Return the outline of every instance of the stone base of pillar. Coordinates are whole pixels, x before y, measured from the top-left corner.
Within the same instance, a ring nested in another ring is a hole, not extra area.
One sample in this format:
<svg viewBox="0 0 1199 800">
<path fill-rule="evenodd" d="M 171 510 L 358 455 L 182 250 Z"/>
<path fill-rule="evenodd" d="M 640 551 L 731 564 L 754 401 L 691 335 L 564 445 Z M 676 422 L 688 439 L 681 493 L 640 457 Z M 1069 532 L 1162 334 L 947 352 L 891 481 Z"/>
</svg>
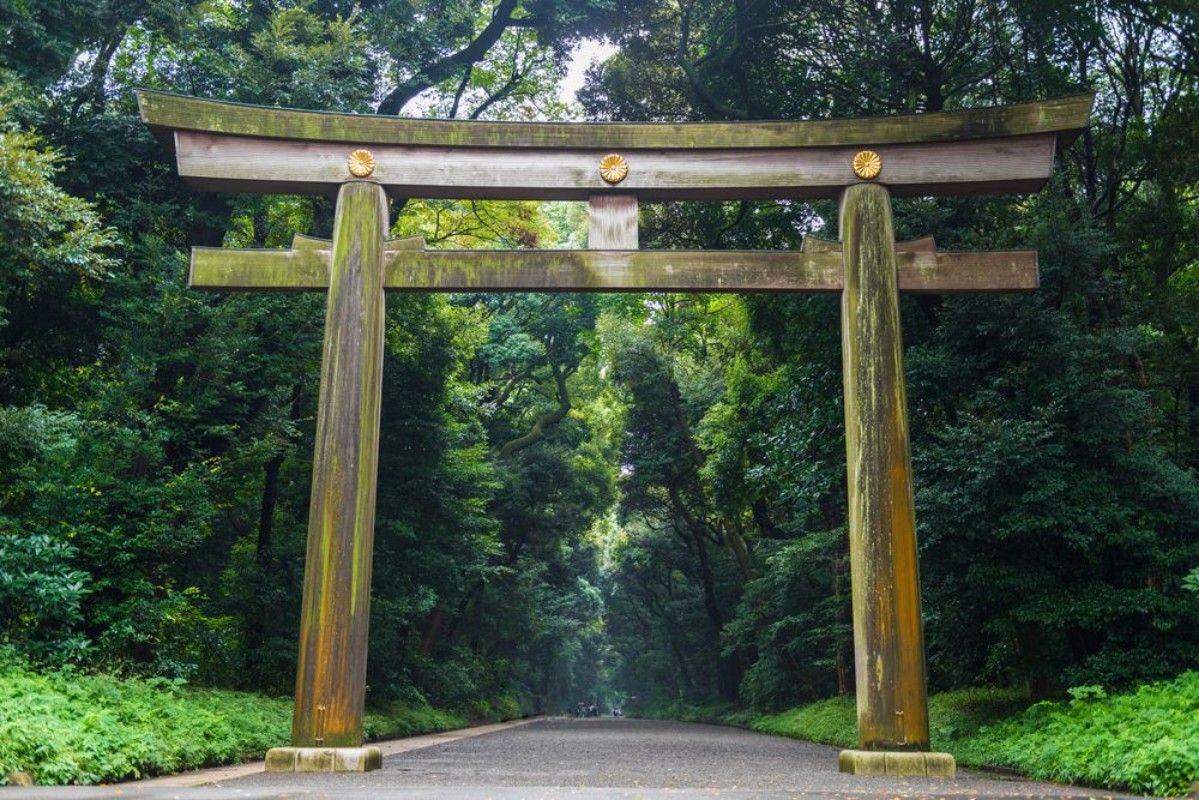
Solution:
<svg viewBox="0 0 1199 800">
<path fill-rule="evenodd" d="M 378 747 L 367 747 L 283 747 L 270 749 L 266 755 L 266 772 L 367 772 L 382 768 L 382 755 Z"/>
<path fill-rule="evenodd" d="M 933 752 L 843 750 L 839 756 L 839 771 L 845 773 L 869 776 L 891 776 L 908 777 L 913 776 L 947 778 L 954 778 L 956 771 L 956 763 L 952 754 Z"/>
</svg>

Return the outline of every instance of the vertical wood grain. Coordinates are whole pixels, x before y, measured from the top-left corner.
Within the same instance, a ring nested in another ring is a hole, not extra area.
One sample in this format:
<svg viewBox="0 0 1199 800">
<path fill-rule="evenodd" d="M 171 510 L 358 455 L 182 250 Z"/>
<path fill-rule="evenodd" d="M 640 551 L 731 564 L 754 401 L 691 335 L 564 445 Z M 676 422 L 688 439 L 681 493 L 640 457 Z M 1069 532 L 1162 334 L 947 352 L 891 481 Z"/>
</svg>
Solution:
<svg viewBox="0 0 1199 800">
<path fill-rule="evenodd" d="M 340 188 L 335 219 L 316 435 L 292 742 L 293 746 L 359 747 L 363 741 L 363 718 L 380 421 L 381 384 L 384 338 L 383 244 L 388 231 L 387 206 L 383 190 L 376 184 L 354 181 Z"/>
<path fill-rule="evenodd" d="M 595 250 L 635 250 L 639 248 L 638 207 L 638 197 L 633 194 L 592 194 L 589 198 L 589 229 L 588 248 Z"/>
<path fill-rule="evenodd" d="M 848 498 L 859 744 L 865 750 L 929 750 L 927 692 L 916 544 L 911 465 L 897 285 L 897 263 L 889 192 L 877 183 L 851 186 L 842 195 L 840 220 L 843 255 L 842 334 L 848 473 Z"/>
</svg>

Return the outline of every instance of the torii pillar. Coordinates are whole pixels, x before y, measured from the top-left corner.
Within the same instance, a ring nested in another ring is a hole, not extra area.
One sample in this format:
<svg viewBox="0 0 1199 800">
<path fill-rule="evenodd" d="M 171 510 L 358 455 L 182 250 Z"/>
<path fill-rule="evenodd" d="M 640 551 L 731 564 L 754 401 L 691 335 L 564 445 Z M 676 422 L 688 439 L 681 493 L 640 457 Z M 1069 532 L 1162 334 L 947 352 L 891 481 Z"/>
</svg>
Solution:
<svg viewBox="0 0 1199 800">
<path fill-rule="evenodd" d="M 890 197 L 1036 192 L 1050 175 L 1054 153 L 1086 127 L 1092 95 L 992 108 L 854 120 L 687 124 L 506 124 L 368 117 L 245 106 L 139 91 L 142 118 L 176 154 L 179 173 L 200 190 L 338 194 L 333 243 L 298 236 L 291 250 L 255 251 L 194 248 L 190 285 L 215 290 L 328 291 L 327 310 L 292 746 L 268 753 L 268 770 L 367 770 L 380 766 L 379 750 L 361 746 L 382 361 L 384 291 L 741 291 L 841 293 L 848 487 L 859 749 L 841 752 L 840 769 L 858 774 L 953 776 L 953 756 L 931 752 L 898 293 L 1031 291 L 1038 283 L 1035 251 L 939 253 L 930 239 L 895 243 Z M 385 186 L 408 198 L 587 200 L 591 208 L 591 249 L 580 251 L 427 251 L 419 239 L 387 242 Z M 840 198 L 840 243 L 807 239 L 801 252 L 638 251 L 637 212 L 639 200 L 743 200 Z"/>
<path fill-rule="evenodd" d="M 930 775 L 953 777 L 956 763 L 950 754 L 930 752 L 925 654 L 921 609 L 911 461 L 899 307 L 896 254 L 890 196 L 881 184 L 860 184 L 846 189 L 841 198 L 840 227 L 844 274 L 841 315 L 851 577 L 854 626 L 855 675 L 860 749 L 841 752 L 840 770 L 859 774 Z"/>
<path fill-rule="evenodd" d="M 385 311 L 383 280 L 385 242 L 389 231 L 387 201 L 383 189 L 373 182 L 349 181 L 340 187 L 337 199 L 331 257 L 315 443 L 292 738 L 292 746 L 267 752 L 268 771 L 368 771 L 382 765 L 379 748 L 362 746 L 378 462 Z"/>
</svg>

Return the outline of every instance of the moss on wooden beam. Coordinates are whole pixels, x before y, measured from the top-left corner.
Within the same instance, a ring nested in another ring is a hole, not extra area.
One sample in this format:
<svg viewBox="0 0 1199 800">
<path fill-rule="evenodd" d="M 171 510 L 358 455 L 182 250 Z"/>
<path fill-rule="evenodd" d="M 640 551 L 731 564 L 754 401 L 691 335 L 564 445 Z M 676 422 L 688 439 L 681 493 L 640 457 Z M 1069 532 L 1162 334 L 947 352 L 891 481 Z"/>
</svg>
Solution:
<svg viewBox="0 0 1199 800">
<path fill-rule="evenodd" d="M 627 174 L 617 187 L 606 184 L 599 169 L 605 150 L 533 149 L 526 147 L 464 148 L 371 144 L 373 170 L 368 179 L 403 197 L 476 199 L 575 200 L 622 197 L 640 201 L 822 198 L 838 197 L 846 185 L 863 181 L 852 169 L 859 146 L 807 148 L 746 148 L 735 150 L 692 150 L 674 149 L 627 151 Z M 350 177 L 349 157 L 358 145 L 326 141 L 302 141 L 195 131 L 177 131 L 175 137 L 178 173 L 199 190 L 295 194 L 331 194 Z M 894 195 L 993 194 L 1036 191 L 1049 179 L 1056 145 L 1056 133 L 932 143 L 870 145 L 883 164 L 878 178 Z"/>
<path fill-rule="evenodd" d="M 327 290 L 329 284 L 330 244 L 325 241 L 325 249 L 315 249 L 307 246 L 290 250 L 264 249 L 192 248 L 189 284 L 192 288 L 279 292 Z"/>
<path fill-rule="evenodd" d="M 932 113 L 830 120 L 719 123 L 513 123 L 416 119 L 294 110 L 216 101 L 140 89 L 137 94 L 142 119 L 168 147 L 174 148 L 172 131 L 184 130 L 307 141 L 333 141 L 372 144 L 465 147 L 513 147 L 587 149 L 741 149 L 843 146 L 942 142 L 1055 133 L 1068 142 L 1086 127 L 1094 95 L 1084 94 L 1013 105 Z"/>
<path fill-rule="evenodd" d="M 411 239 L 398 246 L 390 242 L 385 255 L 384 288 L 394 291 L 566 291 L 838 292 L 843 288 L 840 247 L 815 247 L 799 252 L 735 251 L 623 251 L 619 250 L 537 251 L 446 251 L 418 249 L 420 239 Z M 903 242 L 897 248 L 899 290 L 914 293 L 973 293 L 1031 291 L 1038 287 L 1035 251 L 936 253 L 921 242 L 906 250 Z M 291 251 L 194 248 L 192 256 L 191 287 L 222 291 L 322 291 L 328 287 L 329 244 L 320 249 L 309 239 Z"/>
</svg>

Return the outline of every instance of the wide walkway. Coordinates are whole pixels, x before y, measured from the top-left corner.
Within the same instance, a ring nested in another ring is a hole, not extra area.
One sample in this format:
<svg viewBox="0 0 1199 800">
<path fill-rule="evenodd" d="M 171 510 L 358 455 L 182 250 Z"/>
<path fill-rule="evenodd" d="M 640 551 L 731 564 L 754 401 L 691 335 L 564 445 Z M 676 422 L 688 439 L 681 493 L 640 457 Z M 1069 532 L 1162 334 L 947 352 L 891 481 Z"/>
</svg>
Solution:
<svg viewBox="0 0 1199 800">
<path fill-rule="evenodd" d="M 893 800 L 897 798 L 1108 797 L 1108 793 L 1051 784 L 1004 780 L 965 771 L 955 780 L 864 778 L 837 772 L 837 749 L 725 727 L 639 720 L 592 719 L 588 720 L 545 720 L 386 756 L 383 769 L 369 774 L 303 775 L 254 774 L 195 789 L 132 784 L 102 789 L 0 791 L 0 800 L 36 797 L 105 798 L 298 798 L 503 798 L 743 798 L 842 797 L 860 800 Z"/>
</svg>

